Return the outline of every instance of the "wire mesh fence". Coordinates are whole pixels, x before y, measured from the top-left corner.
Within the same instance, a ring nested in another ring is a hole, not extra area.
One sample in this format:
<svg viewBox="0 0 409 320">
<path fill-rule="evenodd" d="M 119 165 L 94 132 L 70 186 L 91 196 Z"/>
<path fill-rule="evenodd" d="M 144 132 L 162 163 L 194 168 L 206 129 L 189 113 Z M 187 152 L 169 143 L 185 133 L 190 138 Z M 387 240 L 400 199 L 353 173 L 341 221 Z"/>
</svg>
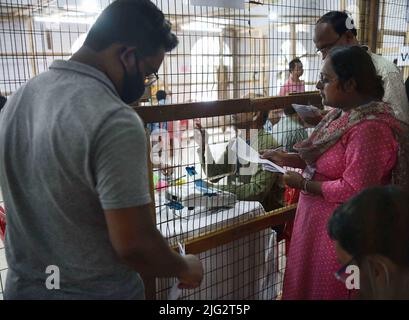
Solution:
<svg viewBox="0 0 409 320">
<path fill-rule="evenodd" d="M 283 242 L 278 243 L 276 233 L 270 228 L 269 228 L 217 247 L 199 254 L 198 256 L 202 262 L 205 270 L 204 278 L 201 286 L 194 290 L 184 290 L 181 295 L 181 299 L 208 300 L 206 299 L 221 300 L 270 300 L 279 298 L 282 288 L 282 281 L 284 273 L 285 257 L 285 247 Z M 168 299 L 171 288 L 176 283 L 175 279 L 157 279 L 157 299 Z"/>
<path fill-rule="evenodd" d="M 157 110 L 164 104 L 185 104 L 163 112 L 164 116 L 146 121 L 151 150 L 153 191 L 157 226 L 172 246 L 198 239 L 269 216 L 272 210 L 280 209 L 297 200 L 293 190 L 286 189 L 279 173 L 265 170 L 265 166 L 248 161 L 254 151 L 279 148 L 292 152 L 294 144 L 306 138 L 311 130 L 297 115 L 289 103 L 273 107 L 269 99 L 262 106 L 243 107 L 243 99 L 248 99 L 247 104 L 265 97 L 294 95 L 292 102 L 297 102 L 296 94 L 315 90 L 321 63 L 313 41 L 315 23 L 320 16 L 331 10 L 348 10 L 354 19 L 361 44 L 375 45 L 376 51 L 393 61 L 398 57 L 400 47 L 407 44 L 408 1 L 376 1 L 379 13 L 375 19 L 378 26 L 377 38 L 371 40 L 369 29 L 369 16 L 371 1 L 346 0 L 336 1 L 272 1 L 245 1 L 244 9 L 197 5 L 204 1 L 182 0 L 153 0 L 172 23 L 174 31 L 179 39 L 179 46 L 167 55 L 159 72 L 159 81 L 147 91 L 138 106 Z M 30 78 L 48 69 L 53 60 L 68 59 L 82 44 L 90 27 L 102 10 L 112 1 L 103 0 L 0 0 L 0 94 L 9 96 Z M 242 238 L 224 242 L 198 253 L 206 268 L 204 283 L 200 288 L 182 293 L 183 299 L 274 299 L 280 296 L 286 254 L 283 225 L 270 228 L 266 219 L 264 227 L 255 232 L 244 233 Z M 166 298 L 175 279 L 157 280 L 157 298 Z M 203 108 L 211 108 L 207 101 L 230 100 L 229 112 L 225 112 L 225 104 L 221 103 L 212 106 L 219 112 L 207 116 Z M 0 282 L 4 282 L 7 267 L 0 247 Z M 290 77 L 289 68 L 299 71 L 298 79 Z M 316 103 L 308 98 L 301 98 L 300 104 Z M 409 76 L 409 71 L 407 67 L 401 69 L 405 77 Z"/>
<path fill-rule="evenodd" d="M 406 66 L 403 67 L 399 62 L 399 57 L 401 52 L 401 48 L 409 45 L 408 30 L 409 13 L 407 1 L 380 1 L 379 6 L 378 33 L 377 53 L 381 54 L 398 65 L 402 72 L 405 80 L 409 77 L 409 68 Z M 403 58 L 401 62 L 404 62 Z"/>
<path fill-rule="evenodd" d="M 281 172 L 272 169 L 267 170 L 262 163 L 253 162 L 261 150 L 276 149 L 291 150 L 292 145 L 304 139 L 308 134 L 308 130 L 296 114 L 288 111 L 289 107 L 285 108 L 287 115 L 283 114 L 283 109 L 274 107 L 272 101 L 263 102 L 263 98 L 234 99 L 229 106 L 214 107 L 214 111 L 218 116 L 202 117 L 209 109 L 205 103 L 193 103 L 183 108 L 187 110 L 196 109 L 202 118 L 158 122 L 152 127 L 151 120 L 156 119 L 160 108 L 162 117 L 172 119 L 188 117 L 185 111 L 176 112 L 170 107 L 165 106 L 136 109 L 147 124 L 148 136 L 151 144 L 152 176 L 155 199 L 156 221 L 159 229 L 172 246 L 198 239 L 217 233 L 222 234 L 227 230 L 269 217 L 297 200 L 286 195 Z M 243 230 L 242 239 L 231 239 L 228 231 L 223 239 L 227 239 L 229 243 L 222 246 L 213 247 L 199 254 L 205 264 L 211 261 L 211 268 L 207 270 L 206 279 L 207 283 L 193 293 L 186 292 L 183 297 L 187 299 L 209 297 L 213 294 L 215 299 L 243 298 L 256 299 L 263 297 L 277 298 L 282 286 L 283 265 L 278 270 L 278 260 L 282 261 L 286 251 L 278 251 L 278 243 L 285 238 L 285 223 L 292 218 L 287 218 L 283 223 L 256 234 L 262 244 L 256 257 L 252 251 L 251 259 L 264 259 L 266 266 L 254 265 L 244 273 L 239 273 L 227 283 L 224 279 L 219 283 L 209 280 L 224 274 L 214 269 L 218 265 L 224 265 L 223 259 L 230 259 L 246 248 L 254 248 L 253 234 Z M 252 277 L 253 285 L 263 284 L 263 287 L 255 287 L 239 294 L 233 284 L 245 281 L 245 277 Z M 285 99 L 295 102 L 299 99 L 305 103 L 313 102 L 319 104 L 320 96 L 313 94 Z M 158 298 L 165 298 L 168 293 L 170 280 L 158 282 Z M 268 117 L 276 125 L 275 134 L 267 128 L 266 121 Z M 260 222 L 265 229 L 272 225 L 268 219 Z M 268 275 L 257 275 L 264 267 L 269 269 Z M 275 105 L 289 105 L 289 102 L 276 102 Z M 221 254 L 216 254 L 217 250 L 228 251 Z M 269 261 L 275 265 L 268 268 Z"/>
</svg>

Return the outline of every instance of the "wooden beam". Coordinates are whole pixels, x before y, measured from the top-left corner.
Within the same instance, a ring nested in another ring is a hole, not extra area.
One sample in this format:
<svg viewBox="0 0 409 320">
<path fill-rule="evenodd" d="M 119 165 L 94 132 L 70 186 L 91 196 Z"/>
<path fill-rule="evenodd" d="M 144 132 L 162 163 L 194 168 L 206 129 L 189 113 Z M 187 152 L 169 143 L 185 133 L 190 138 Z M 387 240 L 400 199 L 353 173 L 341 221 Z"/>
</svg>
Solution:
<svg viewBox="0 0 409 320">
<path fill-rule="evenodd" d="M 378 46 L 377 53 L 380 54 L 398 54 L 400 51 L 400 47 L 396 47 L 380 48 Z"/>
<path fill-rule="evenodd" d="M 235 99 L 218 101 L 191 103 L 172 105 L 140 107 L 134 107 L 134 109 L 143 120 L 146 123 L 180 120 L 198 118 L 221 116 L 247 112 L 260 111 L 266 111 L 284 108 L 294 103 L 299 104 L 312 104 L 320 107 L 322 102 L 321 96 L 317 93 L 307 93 L 299 95 L 282 97 L 274 97 L 251 99 Z"/>
<path fill-rule="evenodd" d="M 186 252 L 190 254 L 198 254 L 200 253 L 244 237 L 251 234 L 264 230 L 271 227 L 281 225 L 294 219 L 297 205 L 291 205 L 291 206 L 272 211 L 263 216 L 258 217 L 246 222 L 214 232 L 193 240 L 187 241 L 185 243 Z M 174 247 L 174 250 L 178 251 L 178 248 Z"/>
<path fill-rule="evenodd" d="M 64 56 L 69 56 L 73 55 L 71 53 L 57 52 L 17 52 L 13 53 L 0 53 L 0 58 L 5 57 L 45 57 L 49 56 L 53 57 Z"/>
<path fill-rule="evenodd" d="M 383 35 L 395 36 L 400 37 L 398 36 L 403 37 L 407 36 L 405 31 L 399 31 L 387 29 L 386 30 L 382 30 Z"/>
</svg>

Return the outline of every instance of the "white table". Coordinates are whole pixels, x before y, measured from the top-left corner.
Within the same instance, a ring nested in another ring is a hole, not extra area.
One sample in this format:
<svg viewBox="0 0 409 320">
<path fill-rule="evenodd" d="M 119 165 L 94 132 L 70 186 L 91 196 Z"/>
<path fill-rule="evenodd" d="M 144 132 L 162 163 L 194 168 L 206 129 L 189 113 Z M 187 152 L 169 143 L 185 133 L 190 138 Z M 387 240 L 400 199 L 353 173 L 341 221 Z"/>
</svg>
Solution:
<svg viewBox="0 0 409 320">
<path fill-rule="evenodd" d="M 165 205 L 171 201 L 166 200 L 164 192 L 155 194 L 155 200 L 157 220 L 158 227 L 163 235 L 175 244 L 172 240 L 182 241 L 186 239 L 191 239 L 210 232 L 222 229 L 241 222 L 247 221 L 255 217 L 265 214 L 264 208 L 259 202 L 251 201 L 240 201 L 236 202 L 235 206 L 231 208 L 216 209 L 196 208 L 193 210 L 188 210 L 186 207 L 181 210 L 172 209 Z"/>
</svg>

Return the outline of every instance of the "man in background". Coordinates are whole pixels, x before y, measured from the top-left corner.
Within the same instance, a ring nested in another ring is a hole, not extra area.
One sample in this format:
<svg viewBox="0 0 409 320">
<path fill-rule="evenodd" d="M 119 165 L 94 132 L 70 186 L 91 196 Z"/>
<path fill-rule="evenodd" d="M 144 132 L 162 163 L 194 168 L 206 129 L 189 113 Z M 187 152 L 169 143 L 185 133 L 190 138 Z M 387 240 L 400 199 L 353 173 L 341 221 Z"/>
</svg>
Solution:
<svg viewBox="0 0 409 320">
<path fill-rule="evenodd" d="M 321 55 L 322 59 L 325 59 L 328 53 L 334 46 L 359 45 L 357 38 L 357 31 L 355 27 L 354 22 L 350 16 L 345 12 L 337 11 L 331 11 L 322 16 L 316 23 L 314 38 L 313 40 L 317 48 L 317 52 Z M 397 118 L 405 123 L 409 124 L 409 105 L 402 76 L 399 70 L 395 64 L 381 56 L 370 52 L 369 47 L 363 47 L 366 48 L 372 59 L 378 74 L 382 79 L 384 83 L 384 89 L 385 93 L 383 101 L 389 103 L 394 111 Z"/>
</svg>

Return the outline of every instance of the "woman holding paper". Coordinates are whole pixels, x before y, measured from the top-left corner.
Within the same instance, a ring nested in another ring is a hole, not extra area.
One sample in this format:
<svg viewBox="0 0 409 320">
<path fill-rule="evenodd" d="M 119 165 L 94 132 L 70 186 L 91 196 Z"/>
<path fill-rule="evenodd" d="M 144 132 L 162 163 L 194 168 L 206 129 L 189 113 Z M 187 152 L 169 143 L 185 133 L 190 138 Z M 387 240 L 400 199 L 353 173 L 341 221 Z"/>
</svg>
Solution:
<svg viewBox="0 0 409 320">
<path fill-rule="evenodd" d="M 298 205 L 286 269 L 283 292 L 283 299 L 346 299 L 350 296 L 347 288 L 333 276 L 340 266 L 337 260 L 334 246 L 327 234 L 326 228 L 329 217 L 337 207 L 365 188 L 377 185 L 386 185 L 391 183 L 392 173 L 398 158 L 398 139 L 401 129 L 388 104 L 381 102 L 384 92 L 381 79 L 377 76 L 375 68 L 369 55 L 363 48 L 354 47 L 339 47 L 332 50 L 323 65 L 317 87 L 321 93 L 323 105 L 327 105 L 335 108 L 319 123 L 310 137 L 295 146 L 297 153 L 288 153 L 267 151 L 262 156 L 280 165 L 303 169 L 303 175 L 291 171 L 284 175 L 284 181 L 288 186 L 302 190 Z"/>
</svg>

